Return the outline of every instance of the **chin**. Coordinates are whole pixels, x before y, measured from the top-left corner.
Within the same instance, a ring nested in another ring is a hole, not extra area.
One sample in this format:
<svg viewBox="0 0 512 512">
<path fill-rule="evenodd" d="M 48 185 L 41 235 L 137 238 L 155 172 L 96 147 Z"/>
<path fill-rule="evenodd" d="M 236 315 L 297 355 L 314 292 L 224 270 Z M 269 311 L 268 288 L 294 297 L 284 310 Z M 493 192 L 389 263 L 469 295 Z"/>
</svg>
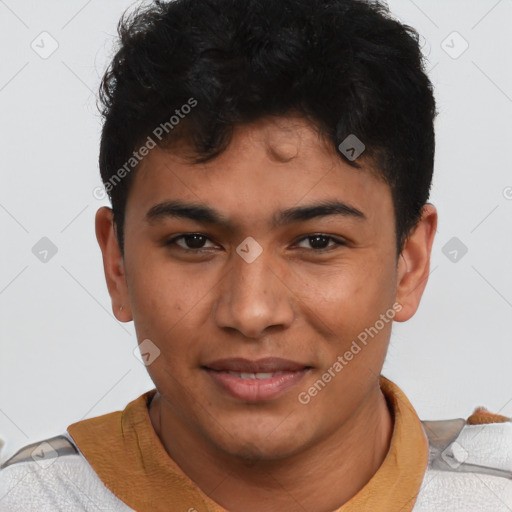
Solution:
<svg viewBox="0 0 512 512">
<path fill-rule="evenodd" d="M 224 425 L 223 431 L 215 433 L 214 437 L 210 437 L 210 441 L 221 451 L 232 457 L 249 462 L 265 461 L 272 462 L 284 460 L 303 450 L 309 443 L 304 434 L 306 429 L 297 425 L 284 424 L 282 417 L 280 423 L 266 422 L 266 429 L 265 422 L 253 421 L 249 424 L 232 426 Z"/>
<path fill-rule="evenodd" d="M 268 463 L 286 460 L 299 451 L 300 447 L 294 446 L 290 446 L 289 443 L 271 443 L 267 440 L 263 440 L 259 445 L 253 438 L 245 444 L 240 444 L 220 447 L 231 457 L 236 458 L 250 465 L 257 463 L 270 462 Z"/>
</svg>

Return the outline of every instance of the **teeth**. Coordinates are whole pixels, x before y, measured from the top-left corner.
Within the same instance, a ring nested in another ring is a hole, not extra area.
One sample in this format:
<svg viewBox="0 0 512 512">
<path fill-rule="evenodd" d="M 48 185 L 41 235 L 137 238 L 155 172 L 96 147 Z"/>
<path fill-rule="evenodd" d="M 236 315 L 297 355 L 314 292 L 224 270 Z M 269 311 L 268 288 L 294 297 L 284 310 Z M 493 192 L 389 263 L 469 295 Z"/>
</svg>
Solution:
<svg viewBox="0 0 512 512">
<path fill-rule="evenodd" d="M 267 373 L 263 372 L 253 373 L 243 373 L 231 371 L 227 372 L 231 375 L 244 379 L 259 379 L 259 380 L 272 378 L 272 377 L 283 374 L 285 372 L 277 372 Z"/>
<path fill-rule="evenodd" d="M 263 372 L 255 374 L 257 379 L 267 379 L 272 377 L 278 374 L 276 373 L 264 373 Z"/>
</svg>

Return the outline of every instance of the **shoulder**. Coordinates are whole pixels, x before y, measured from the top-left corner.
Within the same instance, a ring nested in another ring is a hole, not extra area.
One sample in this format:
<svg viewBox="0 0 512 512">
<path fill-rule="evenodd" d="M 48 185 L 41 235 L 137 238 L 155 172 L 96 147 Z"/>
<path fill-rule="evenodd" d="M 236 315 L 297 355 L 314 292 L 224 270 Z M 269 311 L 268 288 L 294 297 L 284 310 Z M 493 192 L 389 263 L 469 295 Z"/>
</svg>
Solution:
<svg viewBox="0 0 512 512">
<path fill-rule="evenodd" d="M 40 465 L 49 466 L 60 456 L 75 455 L 79 452 L 76 447 L 66 435 L 60 435 L 54 437 L 33 443 L 20 449 L 12 456 L 0 466 L 0 471 L 15 464 L 30 462 L 36 462 Z"/>
<path fill-rule="evenodd" d="M 434 421 L 422 421 L 422 425 L 429 441 L 429 465 L 436 469 L 451 471 L 485 473 L 512 478 L 512 422 L 510 418 L 498 414 L 494 414 L 482 407 L 478 407 L 468 419 L 459 418 L 450 420 Z"/>
<path fill-rule="evenodd" d="M 75 512 L 104 508 L 117 512 L 127 512 L 132 510 L 114 496 L 98 477 L 69 435 L 67 433 L 33 443 L 22 448 L 0 466 L 0 512 L 42 512 L 60 510 Z"/>
<path fill-rule="evenodd" d="M 493 413 L 480 406 L 466 421 L 462 418 L 438 421 L 422 421 L 422 425 L 429 441 L 429 461 L 414 512 L 420 512 L 433 510 L 451 512 L 492 512 L 512 510 L 512 422 L 510 418 Z"/>
</svg>

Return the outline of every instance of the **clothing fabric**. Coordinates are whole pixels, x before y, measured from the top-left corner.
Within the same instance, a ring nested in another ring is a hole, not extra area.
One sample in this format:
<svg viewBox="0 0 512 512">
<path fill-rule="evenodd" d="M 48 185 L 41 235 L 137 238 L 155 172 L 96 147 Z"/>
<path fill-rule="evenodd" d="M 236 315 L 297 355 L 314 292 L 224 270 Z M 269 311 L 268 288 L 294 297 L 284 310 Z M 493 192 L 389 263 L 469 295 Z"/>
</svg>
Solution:
<svg viewBox="0 0 512 512">
<path fill-rule="evenodd" d="M 106 510 L 116 512 L 227 512 L 198 488 L 169 456 L 152 426 L 147 407 L 157 391 L 153 388 L 128 404 L 125 409 L 72 424 L 64 434 L 25 447 L 4 463 L 0 471 L 0 512 L 76 512 Z M 393 417 L 393 431 L 389 450 L 380 468 L 360 491 L 335 512 L 510 512 L 512 505 L 512 422 L 507 418 L 484 413 L 472 416 L 471 424 L 463 419 L 421 422 L 408 399 L 398 386 L 382 375 L 380 385 Z"/>
</svg>

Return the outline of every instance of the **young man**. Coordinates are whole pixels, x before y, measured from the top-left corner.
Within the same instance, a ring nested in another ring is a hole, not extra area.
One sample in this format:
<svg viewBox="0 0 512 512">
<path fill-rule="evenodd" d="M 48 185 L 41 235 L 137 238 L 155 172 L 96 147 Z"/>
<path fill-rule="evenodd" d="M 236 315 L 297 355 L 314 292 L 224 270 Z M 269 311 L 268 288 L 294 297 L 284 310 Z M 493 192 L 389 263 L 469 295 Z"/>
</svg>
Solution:
<svg viewBox="0 0 512 512">
<path fill-rule="evenodd" d="M 99 208 L 95 224 L 114 312 L 119 321 L 134 321 L 141 352 L 155 387 L 120 411 L 71 424 L 65 434 L 26 447 L 5 463 L 0 474 L 0 511 L 109 510 L 119 511 L 350 512 L 500 511 L 512 509 L 512 422 L 480 408 L 469 418 L 422 423 L 404 393 L 381 373 L 394 321 L 404 322 L 415 314 L 427 281 L 438 213 L 428 200 L 433 167 L 435 103 L 414 30 L 393 20 L 382 5 L 353 0 L 179 0 L 168 3 L 157 2 L 121 22 L 121 43 L 101 86 L 104 119 L 99 166 L 113 208 Z"/>
</svg>

